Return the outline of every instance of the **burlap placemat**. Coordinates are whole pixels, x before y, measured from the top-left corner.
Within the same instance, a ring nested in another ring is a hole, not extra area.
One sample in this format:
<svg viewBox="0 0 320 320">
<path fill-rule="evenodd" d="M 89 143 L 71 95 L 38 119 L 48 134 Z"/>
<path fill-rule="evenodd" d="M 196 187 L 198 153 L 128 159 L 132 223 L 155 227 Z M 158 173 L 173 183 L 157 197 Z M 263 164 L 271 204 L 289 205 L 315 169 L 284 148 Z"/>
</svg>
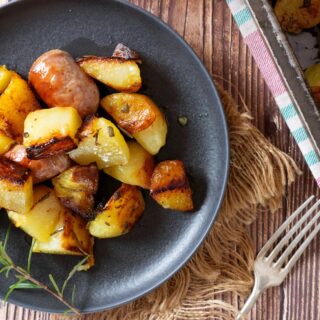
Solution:
<svg viewBox="0 0 320 320">
<path fill-rule="evenodd" d="M 270 214 L 278 208 L 286 186 L 293 182 L 299 170 L 292 159 L 274 146 L 251 124 L 250 115 L 246 112 L 240 112 L 238 107 L 228 93 L 217 86 L 224 106 L 229 128 L 231 154 L 229 181 L 224 201 L 217 220 L 202 246 L 188 264 L 170 280 L 153 292 L 127 305 L 102 313 L 85 316 L 86 319 L 131 320 L 176 320 L 181 319 L 204 320 L 212 319 L 227 320 L 233 319 L 237 310 L 236 305 L 225 302 L 244 297 L 249 291 L 253 283 L 252 271 L 254 256 L 252 242 L 245 228 L 254 221 L 260 211 L 259 207 L 270 210 Z M 61 319 L 61 315 L 55 315 L 52 319 Z M 73 319 L 80 319 L 83 317 L 73 317 Z"/>
</svg>

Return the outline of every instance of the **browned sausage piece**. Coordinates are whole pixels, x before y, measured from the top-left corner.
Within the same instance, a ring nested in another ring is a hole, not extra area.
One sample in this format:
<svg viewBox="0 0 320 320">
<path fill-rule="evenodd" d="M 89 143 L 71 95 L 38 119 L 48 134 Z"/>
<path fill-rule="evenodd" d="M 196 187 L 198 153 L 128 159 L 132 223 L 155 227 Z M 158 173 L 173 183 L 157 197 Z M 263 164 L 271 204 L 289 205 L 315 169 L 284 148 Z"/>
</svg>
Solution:
<svg viewBox="0 0 320 320">
<path fill-rule="evenodd" d="M 93 80 L 87 75 L 85 74 L 74 60 L 69 53 L 61 50 L 55 49 L 42 54 L 33 64 L 29 73 L 29 81 L 44 102 L 50 107 L 54 107 L 58 106 L 63 107 L 73 107 L 77 109 L 82 118 L 97 111 L 99 100 L 99 92 L 97 87 Z"/>
<path fill-rule="evenodd" d="M 4 155 L 6 158 L 18 163 L 24 167 L 30 169 L 33 179 L 33 183 L 39 183 L 49 179 L 55 176 L 68 169 L 72 164 L 71 159 L 65 154 L 61 154 L 47 158 L 39 160 L 32 160 L 28 159 L 25 147 L 21 145 L 16 145 Z"/>
</svg>

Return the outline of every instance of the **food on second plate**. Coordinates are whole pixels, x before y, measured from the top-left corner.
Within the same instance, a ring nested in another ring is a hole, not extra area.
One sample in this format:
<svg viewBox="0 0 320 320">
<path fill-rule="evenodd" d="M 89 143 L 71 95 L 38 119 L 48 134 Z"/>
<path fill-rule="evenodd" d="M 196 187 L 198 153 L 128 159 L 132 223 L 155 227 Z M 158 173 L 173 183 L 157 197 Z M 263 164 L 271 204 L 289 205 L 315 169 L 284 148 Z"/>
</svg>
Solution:
<svg viewBox="0 0 320 320">
<path fill-rule="evenodd" d="M 77 141 L 76 134 L 82 123 L 81 119 L 77 111 L 72 107 L 56 107 L 54 108 L 37 110 L 28 114 L 24 126 L 24 133 L 23 144 L 26 148 L 28 159 L 38 159 L 47 158 L 74 149 L 77 145 Z"/>
<path fill-rule="evenodd" d="M 150 188 L 151 177 L 155 164 L 155 162 L 152 155 L 151 155 L 136 142 L 134 141 L 130 141 L 126 144 L 128 144 L 130 154 L 130 158 L 128 163 L 124 165 L 113 166 L 105 168 L 104 172 L 116 179 L 122 182 L 127 184 L 139 186 L 146 189 Z"/>
<path fill-rule="evenodd" d="M 0 154 L 2 154 L 10 148 L 14 142 L 22 142 L 24 122 L 27 114 L 39 108 L 39 105 L 33 93 L 25 80 L 20 77 L 16 72 L 8 70 L 4 66 L 0 66 Z"/>
<path fill-rule="evenodd" d="M 116 93 L 107 96 L 101 100 L 101 106 L 111 115 L 118 125 L 118 126 L 131 135 L 150 153 L 154 155 L 158 153 L 161 148 L 165 145 L 167 133 L 167 124 L 164 116 L 160 110 L 152 100 L 145 95 L 139 94 Z"/>
<path fill-rule="evenodd" d="M 6 158 L 20 164 L 25 167 L 31 170 L 32 179 L 34 184 L 36 184 L 50 179 L 62 172 L 68 169 L 72 164 L 71 160 L 67 155 L 63 153 L 46 158 L 38 160 L 30 160 L 27 156 L 26 148 L 22 145 L 16 145 L 3 155 Z"/>
<path fill-rule="evenodd" d="M 22 213 L 29 211 L 33 204 L 33 185 L 30 170 L 25 168 L 21 165 L 7 159 L 0 155 L 0 208 L 4 208 L 8 210 L 12 210 L 17 212 Z"/>
<path fill-rule="evenodd" d="M 99 173 L 96 164 L 92 164 L 87 166 L 81 166 L 77 165 L 70 168 L 53 179 L 52 181 L 56 195 L 64 206 L 70 209 L 85 218 L 91 218 L 94 208 L 94 203 L 95 201 L 94 196 L 98 188 Z"/>
<path fill-rule="evenodd" d="M 71 151 L 69 155 L 74 161 L 81 165 L 87 165 L 94 162 L 97 163 L 99 170 L 109 166 L 110 166 L 127 164 L 130 156 L 127 144 L 119 130 L 111 121 L 101 117 L 93 116 L 86 118 L 80 131 L 79 134 L 80 141 L 77 148 Z"/>
<path fill-rule="evenodd" d="M 141 192 L 138 187 L 125 184 L 121 184 L 123 185 L 117 190 L 99 213 L 94 220 L 90 222 L 88 226 L 90 234 L 99 238 L 110 238 L 119 236 L 129 232 L 140 217 L 145 207 L 144 199 Z"/>
<path fill-rule="evenodd" d="M 99 91 L 94 81 L 85 74 L 71 56 L 70 54 L 64 51 L 55 49 L 47 52 L 38 57 L 31 67 L 29 74 L 29 81 L 44 102 L 50 107 L 74 107 L 82 117 L 92 114 L 96 112 L 99 104 Z"/>
<path fill-rule="evenodd" d="M 182 211 L 188 211 L 193 210 L 192 192 L 188 180 L 183 162 L 179 160 L 169 160 L 167 161 L 163 161 L 158 164 L 154 170 L 151 180 L 151 184 L 150 195 L 164 208 Z"/>
<path fill-rule="evenodd" d="M 23 213 L 19 213 L 12 211 L 8 211 L 9 218 L 13 223 L 16 227 L 20 228 L 28 234 L 37 240 L 44 242 L 49 241 L 51 235 L 55 230 L 57 224 L 60 218 L 60 213 L 63 209 L 60 203 L 53 190 L 45 186 L 38 186 L 34 188 L 34 199 L 32 207 L 28 212 Z"/>
<path fill-rule="evenodd" d="M 308 29 L 313 27 L 320 23 L 320 0 L 308 0 L 310 1 L 302 0 L 277 0 L 275 7 L 275 13 L 283 30 L 292 33 L 300 33 L 304 29 Z"/>
<path fill-rule="evenodd" d="M 94 265 L 93 247 L 94 239 L 90 235 L 86 226 L 86 222 L 85 220 L 68 209 L 64 208 L 60 212 L 59 220 L 56 225 L 48 241 L 42 241 L 36 240 L 32 252 L 39 253 L 71 255 L 84 256 L 89 256 L 87 263 L 83 268 L 84 271 Z"/>
<path fill-rule="evenodd" d="M 87 74 L 103 83 L 108 86 L 118 91 L 125 92 L 137 92 L 141 87 L 142 83 L 139 66 L 135 60 L 127 60 L 122 58 L 106 57 L 89 56 L 85 56 L 77 60 L 80 66 Z"/>
<path fill-rule="evenodd" d="M 305 76 L 308 84 L 310 88 L 315 101 L 316 101 L 316 103 L 320 105 L 320 64 L 314 64 L 305 70 Z"/>
</svg>

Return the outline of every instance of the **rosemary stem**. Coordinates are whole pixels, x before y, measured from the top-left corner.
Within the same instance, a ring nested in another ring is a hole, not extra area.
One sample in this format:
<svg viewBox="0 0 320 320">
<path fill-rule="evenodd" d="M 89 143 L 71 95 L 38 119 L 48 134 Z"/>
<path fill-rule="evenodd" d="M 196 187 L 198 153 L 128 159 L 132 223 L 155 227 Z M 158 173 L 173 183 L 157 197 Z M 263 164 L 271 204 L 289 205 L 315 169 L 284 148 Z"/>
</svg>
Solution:
<svg viewBox="0 0 320 320">
<path fill-rule="evenodd" d="M 76 314 L 81 316 L 81 312 L 71 304 L 65 300 L 64 299 L 64 298 L 52 290 L 46 285 L 32 277 L 32 276 L 23 269 L 18 266 L 17 266 L 14 264 L 12 264 L 12 269 L 13 269 L 27 280 L 35 284 L 43 289 L 49 293 L 66 306 Z"/>
</svg>

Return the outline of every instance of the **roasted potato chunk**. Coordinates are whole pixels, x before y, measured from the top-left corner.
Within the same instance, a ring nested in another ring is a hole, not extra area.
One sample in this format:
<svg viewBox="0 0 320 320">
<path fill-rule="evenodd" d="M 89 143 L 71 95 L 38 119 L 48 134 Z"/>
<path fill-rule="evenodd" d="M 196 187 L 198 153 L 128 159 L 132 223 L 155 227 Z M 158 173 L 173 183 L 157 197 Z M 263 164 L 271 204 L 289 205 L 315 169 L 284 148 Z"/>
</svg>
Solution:
<svg viewBox="0 0 320 320">
<path fill-rule="evenodd" d="M 151 99 L 144 95 L 139 94 L 117 93 L 106 96 L 106 97 L 101 100 L 101 106 L 109 113 L 119 126 L 131 135 L 138 132 L 142 131 L 147 128 L 151 126 L 156 119 L 158 108 Z"/>
<path fill-rule="evenodd" d="M 74 166 L 65 171 L 53 179 L 52 181 L 56 195 L 64 206 L 79 214 L 85 218 L 90 218 L 94 209 L 94 194 L 97 192 L 98 186 L 99 173 L 96 164 L 92 164 L 88 166 Z"/>
<path fill-rule="evenodd" d="M 116 94 L 109 95 L 101 100 L 101 105 L 113 118 L 120 127 L 131 135 L 150 153 L 154 155 L 158 153 L 161 147 L 165 145 L 167 132 L 167 124 L 163 114 L 152 100 L 146 96 L 141 94 L 116 93 Z"/>
<path fill-rule="evenodd" d="M 56 107 L 54 108 L 38 110 L 30 113 L 25 120 L 23 144 L 26 148 L 28 158 L 36 160 L 38 159 L 47 158 L 74 149 L 77 145 L 76 134 L 82 122 L 78 112 L 73 107 Z"/>
<path fill-rule="evenodd" d="M 311 28 L 315 26 L 320 23 L 320 0 L 313 0 L 309 1 L 301 0 L 277 0 L 275 8 L 275 13 L 283 30 L 292 33 L 298 33 L 305 29 Z"/>
<path fill-rule="evenodd" d="M 99 238 L 110 238 L 122 235 L 130 231 L 143 212 L 145 207 L 144 199 L 141 192 L 138 187 L 123 184 L 113 195 L 93 221 L 88 224 L 90 234 Z"/>
<path fill-rule="evenodd" d="M 117 127 L 110 121 L 104 118 L 98 118 L 93 116 L 87 118 L 84 122 L 79 134 L 80 142 L 77 149 L 71 151 L 69 155 L 74 161 L 81 165 L 87 165 L 91 163 L 96 162 L 100 170 L 108 166 L 121 165 L 128 163 L 129 159 L 129 150 L 126 142 Z"/>
<path fill-rule="evenodd" d="M 150 193 L 151 197 L 157 201 L 162 207 L 179 211 L 188 211 L 193 209 L 192 192 L 188 180 L 184 166 L 183 162 L 179 160 L 173 160 L 169 161 L 164 161 L 159 163 L 154 170 L 151 180 L 151 188 Z"/>
<path fill-rule="evenodd" d="M 33 249 L 34 253 L 60 254 L 65 255 L 88 255 L 89 257 L 87 263 L 83 268 L 84 271 L 94 265 L 93 247 L 94 241 L 90 235 L 86 227 L 86 222 L 79 216 L 73 213 L 69 209 L 65 208 L 60 212 L 60 217 L 55 230 L 51 235 L 48 241 L 44 242 L 36 240 Z"/>
<path fill-rule="evenodd" d="M 0 95 L 6 89 L 9 84 L 11 80 L 11 71 L 7 70 L 5 66 L 0 66 Z"/>
<path fill-rule="evenodd" d="M 122 182 L 127 184 L 139 186 L 146 189 L 150 189 L 151 178 L 155 163 L 153 157 L 136 142 L 134 141 L 130 141 L 127 143 L 129 148 L 130 156 L 129 162 L 125 165 L 114 166 L 110 167 L 104 169 L 104 172 L 108 174 L 114 178 Z"/>
<path fill-rule="evenodd" d="M 311 90 L 313 96 L 316 103 L 320 105 L 320 64 L 314 64 L 305 70 L 305 76 L 308 84 Z"/>
<path fill-rule="evenodd" d="M 5 135 L 4 133 L 0 132 L 0 155 L 1 155 L 8 151 L 13 144 L 15 143 L 15 140 Z"/>
<path fill-rule="evenodd" d="M 0 69 L 0 84 L 1 88 L 0 93 L 0 132 L 4 135 L 17 141 L 18 142 L 22 142 L 24 123 L 24 121 L 27 115 L 40 107 L 32 91 L 29 87 L 26 81 L 21 78 L 17 73 L 7 70 L 3 65 Z"/>
<path fill-rule="evenodd" d="M 51 234 L 56 230 L 56 226 L 60 218 L 60 212 L 64 209 L 55 195 L 53 190 L 45 186 L 37 186 L 34 190 L 34 200 L 32 208 L 27 212 L 23 213 L 23 214 L 12 211 L 8 211 L 8 215 L 10 219 L 16 227 L 20 228 L 29 235 L 39 241 L 44 242 L 49 241 Z"/>
<path fill-rule="evenodd" d="M 132 60 L 128 60 L 120 58 L 99 57 L 93 56 L 86 56 L 77 60 L 77 61 L 84 72 L 108 86 L 118 91 L 125 92 L 137 92 L 141 88 L 142 82 L 140 74 L 140 70 L 138 65 L 136 61 Z"/>
<path fill-rule="evenodd" d="M 12 210 L 20 213 L 24 213 L 30 210 L 33 204 L 33 189 L 32 178 L 29 170 L 16 163 L 9 160 L 3 157 L 0 157 L 0 208 L 4 208 L 8 210 Z"/>
</svg>

